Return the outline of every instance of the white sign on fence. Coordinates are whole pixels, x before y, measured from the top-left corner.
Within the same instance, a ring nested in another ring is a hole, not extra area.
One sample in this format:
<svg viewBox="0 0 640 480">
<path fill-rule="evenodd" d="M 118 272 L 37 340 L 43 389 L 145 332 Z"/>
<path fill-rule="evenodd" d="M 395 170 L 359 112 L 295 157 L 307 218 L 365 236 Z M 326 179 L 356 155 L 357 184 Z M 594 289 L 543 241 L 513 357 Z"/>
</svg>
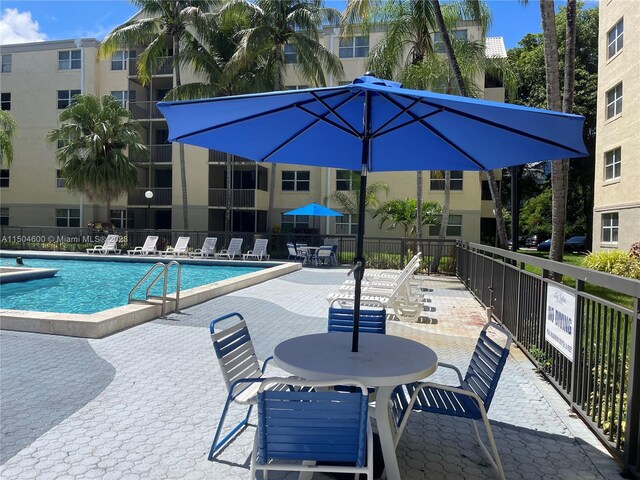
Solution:
<svg viewBox="0 0 640 480">
<path fill-rule="evenodd" d="M 568 291 L 548 283 L 547 288 L 545 340 L 555 347 L 558 351 L 571 361 L 573 360 L 573 351 L 575 344 L 575 319 L 576 297 L 574 293 Z"/>
</svg>

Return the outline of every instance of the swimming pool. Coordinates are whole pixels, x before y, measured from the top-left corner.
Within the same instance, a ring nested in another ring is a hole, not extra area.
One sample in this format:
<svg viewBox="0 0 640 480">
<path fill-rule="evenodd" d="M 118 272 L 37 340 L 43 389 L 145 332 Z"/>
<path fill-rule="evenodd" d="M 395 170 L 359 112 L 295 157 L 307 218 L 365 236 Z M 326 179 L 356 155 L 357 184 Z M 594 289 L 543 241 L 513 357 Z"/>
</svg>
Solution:
<svg viewBox="0 0 640 480">
<path fill-rule="evenodd" d="M 25 266 L 41 268 L 60 268 L 58 274 L 52 278 L 0 285 L 0 308 L 4 309 L 49 312 L 90 314 L 128 304 L 128 293 L 151 267 L 152 263 L 54 259 L 24 258 Z M 260 267 L 185 264 L 181 262 L 182 266 L 181 281 L 181 291 L 262 270 Z M 171 267 L 167 292 L 172 294 L 175 290 L 177 268 Z M 0 263 L 16 265 L 14 258 L 1 258 Z M 161 295 L 161 280 L 152 291 L 153 295 Z M 145 287 L 136 294 L 136 298 L 140 298 L 144 295 Z"/>
</svg>

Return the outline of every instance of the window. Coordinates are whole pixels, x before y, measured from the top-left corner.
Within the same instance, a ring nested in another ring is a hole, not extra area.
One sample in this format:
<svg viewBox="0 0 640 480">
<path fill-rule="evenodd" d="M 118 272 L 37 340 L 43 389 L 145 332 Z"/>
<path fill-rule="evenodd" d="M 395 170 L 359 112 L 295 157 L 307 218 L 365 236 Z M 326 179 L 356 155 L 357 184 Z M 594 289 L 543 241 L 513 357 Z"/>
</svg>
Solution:
<svg viewBox="0 0 640 480">
<path fill-rule="evenodd" d="M 336 170 L 336 190 L 341 191 L 351 191 L 355 189 L 354 180 L 354 175 L 352 171 L 346 170 Z"/>
<path fill-rule="evenodd" d="M 0 225 L 3 226 L 8 226 L 9 224 L 9 209 L 5 207 L 1 208 L 0 209 Z"/>
<path fill-rule="evenodd" d="M 10 173 L 9 169 L 0 169 L 0 187 L 9 187 L 10 179 Z"/>
<path fill-rule="evenodd" d="M 59 90 L 57 95 L 58 109 L 63 109 L 67 107 L 71 104 L 73 96 L 76 95 L 80 95 L 81 91 L 79 90 Z"/>
<path fill-rule="evenodd" d="M 297 52 L 295 46 L 296 45 L 290 45 L 288 44 L 284 46 L 284 54 L 285 64 L 293 64 L 297 63 Z"/>
<path fill-rule="evenodd" d="M 623 47 L 623 18 L 608 32 L 607 39 L 608 37 L 608 58 L 610 58 L 617 54 Z"/>
<path fill-rule="evenodd" d="M 358 216 L 350 214 L 345 214 L 341 217 L 336 217 L 336 234 L 344 234 L 348 235 L 350 234 L 354 235 L 357 234 L 358 222 Z"/>
<path fill-rule="evenodd" d="M 131 58 L 136 58 L 136 53 L 133 49 L 132 51 L 117 51 L 112 54 L 111 63 L 111 70 L 128 70 L 128 60 Z"/>
<path fill-rule="evenodd" d="M 445 186 L 444 171 L 430 171 L 430 190 L 444 190 Z M 450 171 L 450 188 L 453 192 L 453 190 L 459 191 L 463 190 L 463 171 Z"/>
<path fill-rule="evenodd" d="M 1 93 L 0 96 L 0 109 L 3 110 L 11 110 L 11 93 Z"/>
<path fill-rule="evenodd" d="M 369 36 L 357 36 L 339 40 L 339 57 L 342 58 L 367 57 L 369 50 Z"/>
<path fill-rule="evenodd" d="M 110 221 L 112 225 L 116 228 L 127 228 L 127 210 L 111 210 L 110 215 Z"/>
<path fill-rule="evenodd" d="M 618 242 L 618 229 L 619 223 L 618 212 L 612 213 L 602 214 L 602 242 Z"/>
<path fill-rule="evenodd" d="M 454 215 L 450 214 L 449 217 L 446 233 L 446 237 L 460 237 L 462 234 L 462 223 L 463 215 Z M 438 236 L 440 229 L 440 224 L 441 216 L 439 216 L 439 223 L 435 225 L 429 225 L 429 236 Z"/>
<path fill-rule="evenodd" d="M 66 179 L 63 175 L 61 170 L 57 169 L 59 170 L 56 170 L 56 187 L 59 188 L 65 188 L 66 183 Z"/>
<path fill-rule="evenodd" d="M 111 91 L 111 96 L 112 96 L 121 102 L 122 106 L 126 108 L 128 101 L 135 102 L 136 100 L 136 90 L 131 90 L 129 91 Z"/>
<path fill-rule="evenodd" d="M 56 209 L 56 227 L 80 227 L 79 209 Z"/>
<path fill-rule="evenodd" d="M 60 51 L 58 52 L 59 70 L 81 69 L 81 51 L 78 48 L 78 50 Z"/>
<path fill-rule="evenodd" d="M 621 148 L 616 148 L 616 149 L 609 151 L 605 153 L 605 180 L 612 180 L 620 177 L 621 173 Z"/>
<path fill-rule="evenodd" d="M 5 54 L 1 55 L 1 60 L 0 73 L 10 73 L 12 69 L 12 55 L 10 54 Z"/>
<path fill-rule="evenodd" d="M 291 215 L 285 215 L 283 214 L 281 218 L 281 229 L 284 231 L 292 231 L 295 229 L 305 229 L 309 228 L 309 216 Z"/>
<path fill-rule="evenodd" d="M 282 171 L 282 191 L 309 191 L 310 187 L 310 171 Z"/>
<path fill-rule="evenodd" d="M 445 50 L 442 38 L 442 34 L 439 32 L 435 32 L 433 40 L 434 44 L 434 48 L 437 53 L 444 53 Z M 468 34 L 466 29 L 461 29 L 463 30 L 458 30 L 450 31 L 449 34 L 453 41 L 457 40 L 464 41 L 468 41 Z"/>
<path fill-rule="evenodd" d="M 622 83 L 620 83 L 606 93 L 606 109 L 606 118 L 609 119 L 615 116 L 620 114 L 622 111 Z"/>
</svg>

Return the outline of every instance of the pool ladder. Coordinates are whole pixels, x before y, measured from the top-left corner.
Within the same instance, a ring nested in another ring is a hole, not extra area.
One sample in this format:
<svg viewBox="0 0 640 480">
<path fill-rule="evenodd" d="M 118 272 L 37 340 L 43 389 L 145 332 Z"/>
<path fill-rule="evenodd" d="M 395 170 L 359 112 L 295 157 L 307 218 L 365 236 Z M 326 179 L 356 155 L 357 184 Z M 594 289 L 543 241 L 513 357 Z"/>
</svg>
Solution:
<svg viewBox="0 0 640 480">
<path fill-rule="evenodd" d="M 139 301 L 147 302 L 151 299 L 162 299 L 161 316 L 165 316 L 166 306 L 166 302 L 171 301 L 175 302 L 175 312 L 179 311 L 180 292 L 181 280 L 181 264 L 173 259 L 167 264 L 160 262 L 153 265 L 149 270 L 131 290 L 129 293 L 128 303 L 130 304 Z M 168 276 L 169 268 L 173 265 L 177 265 L 177 269 L 176 291 L 175 298 L 171 298 L 167 294 Z M 154 272 L 158 273 L 146 289 L 145 296 L 145 300 L 139 300 L 133 298 L 134 293 L 138 290 L 147 279 L 151 277 Z M 156 296 L 150 295 L 150 291 L 158 282 L 162 278 L 163 280 L 163 291 L 162 296 Z"/>
</svg>

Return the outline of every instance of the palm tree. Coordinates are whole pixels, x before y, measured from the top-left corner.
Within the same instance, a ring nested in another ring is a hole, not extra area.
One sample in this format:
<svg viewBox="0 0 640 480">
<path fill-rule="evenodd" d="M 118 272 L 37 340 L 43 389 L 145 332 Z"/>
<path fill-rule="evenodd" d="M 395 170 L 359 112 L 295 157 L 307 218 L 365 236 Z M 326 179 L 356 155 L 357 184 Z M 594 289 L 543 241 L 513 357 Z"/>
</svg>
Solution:
<svg viewBox="0 0 640 480">
<path fill-rule="evenodd" d="M 404 230 L 404 238 L 408 238 L 418 231 L 416 220 L 419 209 L 417 208 L 418 202 L 413 199 L 393 199 L 385 202 L 374 212 L 373 218 L 380 217 L 378 227 L 382 229 L 386 222 L 388 224 L 386 228 L 389 231 L 394 230 L 400 225 Z M 421 210 L 423 221 L 423 225 L 433 224 L 437 222 L 437 216 L 441 213 L 442 208 L 438 202 L 423 202 Z"/>
<path fill-rule="evenodd" d="M 181 86 L 181 46 L 183 42 L 195 39 L 194 34 L 205 25 L 206 13 L 219 4 L 218 0 L 130 0 L 135 5 L 141 8 L 141 18 L 132 19 L 117 27 L 104 39 L 100 46 L 100 54 L 105 57 L 120 49 L 131 49 L 144 46 L 144 51 L 138 56 L 138 77 L 144 86 L 150 82 L 153 71 L 162 64 L 171 51 L 174 73 L 174 86 Z M 179 143 L 179 158 L 183 211 L 183 228 L 188 230 L 188 201 L 184 149 L 184 145 Z"/>
<path fill-rule="evenodd" d="M 65 179 L 67 189 L 85 194 L 91 199 L 103 201 L 106 205 L 107 222 L 109 221 L 112 200 L 132 190 L 137 184 L 137 169 L 129 160 L 124 150 L 143 155 L 148 154 L 148 148 L 143 144 L 139 123 L 130 120 L 130 113 L 120 101 L 109 95 L 100 98 L 92 95 L 79 95 L 74 97 L 73 103 L 59 114 L 58 119 L 61 125 L 47 134 L 47 140 L 61 145 L 55 153 Z"/>
<path fill-rule="evenodd" d="M 9 167 L 11 166 L 13 159 L 13 138 L 17 131 L 17 124 L 14 118 L 5 110 L 0 110 L 0 166 L 5 164 Z"/>
<path fill-rule="evenodd" d="M 245 71 L 248 64 L 253 64 L 257 57 L 266 64 L 266 71 L 271 72 L 272 90 L 281 90 L 284 86 L 283 79 L 287 64 L 284 47 L 290 47 L 296 53 L 296 61 L 294 67 L 301 79 L 313 86 L 326 86 L 325 72 L 340 79 L 344 74 L 341 60 L 322 45 L 317 32 L 328 22 L 333 23 L 339 21 L 339 14 L 335 9 L 323 8 L 323 0 L 230 0 L 221 10 L 222 15 L 247 15 L 249 26 L 239 32 L 239 48 L 230 61 L 230 71 Z M 268 209 L 273 212 L 276 179 L 276 165 L 272 163 Z M 271 229 L 271 218 L 268 217 L 267 231 Z"/>
</svg>

